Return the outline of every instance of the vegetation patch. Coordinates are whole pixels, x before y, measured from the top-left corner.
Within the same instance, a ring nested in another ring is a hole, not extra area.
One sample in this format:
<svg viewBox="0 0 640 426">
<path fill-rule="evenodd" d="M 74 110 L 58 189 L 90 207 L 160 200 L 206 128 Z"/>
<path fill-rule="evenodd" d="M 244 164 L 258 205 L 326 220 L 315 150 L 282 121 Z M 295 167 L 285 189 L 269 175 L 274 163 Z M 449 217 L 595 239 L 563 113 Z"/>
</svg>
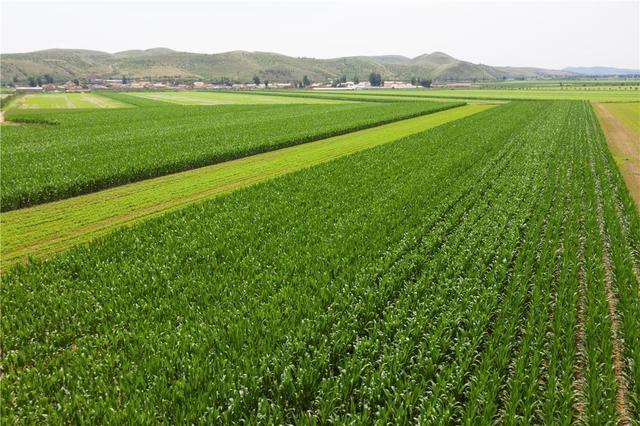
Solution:
<svg viewBox="0 0 640 426">
<path fill-rule="evenodd" d="M 3 172 L 0 199 L 4 211 L 77 195 L 143 179 L 173 173 L 324 138 L 386 123 L 435 112 L 457 106 L 462 103 L 400 102 L 396 103 L 355 103 L 308 105 L 282 105 L 168 106 L 164 107 L 116 109 L 96 111 L 8 111 L 6 118 L 13 121 L 44 122 L 53 126 L 8 126 L 3 129 L 0 164 Z"/>
<path fill-rule="evenodd" d="M 640 246 L 640 219 L 612 159 L 592 108 L 587 102 L 532 102 L 514 102 L 404 138 L 163 215 L 45 261 L 17 267 L 4 276 L 1 288 L 3 348 L 1 397 L 6 421 L 18 423 L 168 423 L 327 424 L 331 423 L 560 424 L 575 418 L 589 424 L 611 424 L 638 418 L 640 404 L 640 327 L 638 279 L 634 273 Z"/>
<path fill-rule="evenodd" d="M 11 108 L 16 109 L 28 110 L 33 109 L 68 109 L 119 108 L 128 107 L 129 105 L 122 103 L 108 97 L 105 97 L 95 93 L 53 93 L 49 94 L 28 94 L 20 97 L 11 104 Z"/>
<path fill-rule="evenodd" d="M 263 96 L 257 95 L 253 93 L 234 93 L 210 91 L 183 91 L 179 92 L 134 92 L 128 93 L 128 95 L 177 104 L 182 105 L 216 105 L 239 104 L 327 104 L 344 102 L 343 100 L 327 99 L 308 97 L 271 96 L 267 95 Z"/>
<path fill-rule="evenodd" d="M 492 106 L 464 106 L 458 108 L 418 117 L 305 144 L 251 156 L 232 161 L 122 186 L 78 197 L 19 210 L 2 213 L 0 219 L 3 235 L 2 250 L 0 254 L 2 269 L 31 257 L 46 258 L 57 252 L 87 241 L 114 229 L 173 210 L 198 201 L 214 197 L 240 188 L 389 142 L 486 110 Z"/>
<path fill-rule="evenodd" d="M 455 99 L 506 100 L 584 100 L 596 102 L 640 102 L 640 85 L 615 87 L 607 86 L 585 87 L 571 87 L 562 88 L 554 87 L 548 88 L 526 87 L 519 87 L 500 89 L 440 89 L 398 90 L 377 90 L 350 92 L 346 93 L 337 91 L 333 92 L 322 92 L 323 96 L 354 94 L 362 99 L 371 96 L 375 97 L 388 96 L 397 98 L 404 97 L 417 97 Z"/>
</svg>

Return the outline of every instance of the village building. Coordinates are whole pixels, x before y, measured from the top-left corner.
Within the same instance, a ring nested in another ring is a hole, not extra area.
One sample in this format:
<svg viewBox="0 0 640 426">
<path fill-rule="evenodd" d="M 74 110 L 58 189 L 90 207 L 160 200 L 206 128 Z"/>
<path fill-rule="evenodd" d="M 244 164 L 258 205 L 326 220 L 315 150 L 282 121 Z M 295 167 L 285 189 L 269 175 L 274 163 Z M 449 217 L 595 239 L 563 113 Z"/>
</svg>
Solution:
<svg viewBox="0 0 640 426">
<path fill-rule="evenodd" d="M 38 93 L 43 91 L 43 88 L 39 86 L 33 87 L 24 86 L 20 86 L 15 88 L 15 91 L 19 93 Z"/>
</svg>

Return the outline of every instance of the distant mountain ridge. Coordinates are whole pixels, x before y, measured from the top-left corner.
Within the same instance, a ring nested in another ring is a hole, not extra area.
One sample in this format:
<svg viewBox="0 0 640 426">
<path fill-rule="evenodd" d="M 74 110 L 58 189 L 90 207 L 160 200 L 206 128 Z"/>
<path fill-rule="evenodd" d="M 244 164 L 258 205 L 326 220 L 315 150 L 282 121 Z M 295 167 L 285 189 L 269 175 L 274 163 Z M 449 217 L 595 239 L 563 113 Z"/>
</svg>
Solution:
<svg viewBox="0 0 640 426">
<path fill-rule="evenodd" d="M 170 79 L 219 81 L 223 79 L 247 82 L 257 75 L 264 81 L 279 82 L 300 81 L 305 74 L 313 81 L 323 82 L 343 75 L 352 80 L 355 76 L 364 81 L 372 71 L 380 73 L 385 80 L 409 80 L 414 77 L 443 81 L 501 80 L 507 78 L 567 77 L 577 75 L 571 71 L 516 67 L 496 67 L 459 60 L 439 51 L 410 58 L 396 55 L 374 56 L 358 56 L 324 59 L 293 57 L 275 53 L 236 51 L 214 54 L 204 54 L 175 51 L 167 48 L 154 48 L 146 50 L 132 50 L 115 53 L 75 49 L 52 49 L 28 53 L 0 54 L 0 74 L 2 84 L 27 81 L 29 77 L 41 77 L 48 74 L 58 81 L 73 79 L 108 78 L 120 78 L 124 76 L 133 79 Z"/>
<path fill-rule="evenodd" d="M 630 69 L 610 67 L 597 66 L 593 67 L 567 67 L 562 70 L 586 76 L 621 76 L 636 75 L 640 75 L 640 69 Z"/>
</svg>

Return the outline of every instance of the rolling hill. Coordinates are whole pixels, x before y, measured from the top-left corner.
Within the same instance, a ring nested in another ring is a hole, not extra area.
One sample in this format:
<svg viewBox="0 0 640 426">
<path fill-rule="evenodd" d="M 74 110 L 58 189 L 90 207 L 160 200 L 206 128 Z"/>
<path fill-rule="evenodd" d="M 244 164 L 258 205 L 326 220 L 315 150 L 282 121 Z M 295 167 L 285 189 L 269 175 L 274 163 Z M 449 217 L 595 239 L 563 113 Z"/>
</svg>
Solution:
<svg viewBox="0 0 640 426">
<path fill-rule="evenodd" d="M 53 49 L 27 53 L 0 54 L 0 72 L 3 86 L 12 82 L 25 83 L 29 77 L 41 77 L 49 73 L 57 82 L 71 79 L 108 78 L 119 78 L 124 75 L 134 79 L 171 79 L 219 81 L 223 79 L 246 82 L 258 75 L 261 79 L 276 82 L 300 81 L 305 74 L 314 81 L 324 81 L 345 75 L 350 79 L 356 76 L 361 80 L 366 79 L 371 72 L 378 72 L 387 80 L 408 80 L 414 77 L 431 79 L 437 81 L 497 80 L 510 78 L 564 77 L 576 74 L 567 71 L 532 68 L 496 67 L 459 60 L 441 52 L 426 54 L 413 58 L 395 55 L 381 56 L 360 56 L 325 59 L 286 56 L 278 53 L 234 51 L 216 54 L 204 54 L 174 51 L 165 47 L 145 50 L 130 50 L 112 54 L 98 51 L 70 49 Z"/>
</svg>

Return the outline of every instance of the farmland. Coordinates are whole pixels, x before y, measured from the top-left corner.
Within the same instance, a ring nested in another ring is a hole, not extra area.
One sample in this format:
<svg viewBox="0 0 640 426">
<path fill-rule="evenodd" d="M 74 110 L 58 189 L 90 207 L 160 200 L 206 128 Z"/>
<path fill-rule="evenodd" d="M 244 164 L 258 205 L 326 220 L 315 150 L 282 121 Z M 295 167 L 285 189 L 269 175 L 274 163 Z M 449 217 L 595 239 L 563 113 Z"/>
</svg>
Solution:
<svg viewBox="0 0 640 426">
<path fill-rule="evenodd" d="M 629 104 L 615 104 L 606 106 L 608 110 L 612 112 L 633 135 L 640 141 L 640 103 L 631 103 Z"/>
<path fill-rule="evenodd" d="M 582 100 L 596 102 L 640 102 L 640 85 L 632 86 L 611 87 L 605 86 L 592 87 L 542 88 L 531 87 L 495 89 L 491 88 L 483 89 L 443 89 L 395 90 L 385 89 L 369 91 L 360 91 L 355 94 L 362 99 L 366 96 L 379 96 L 443 98 L 466 100 L 473 99 L 484 100 Z M 324 91 L 320 93 L 313 93 L 314 96 L 353 96 L 354 91 Z"/>
<path fill-rule="evenodd" d="M 105 110 L 101 111 L 68 111 L 62 112 L 9 110 L 5 118 L 30 125 L 4 127 L 0 164 L 3 170 L 0 200 L 4 211 L 77 195 L 121 184 L 190 169 L 332 136 L 453 107 L 460 102 L 420 102 L 366 103 L 353 103 L 310 105 L 277 105 L 173 106 Z"/>
<path fill-rule="evenodd" d="M 640 218 L 621 177 L 590 103 L 579 101 L 541 101 L 511 102 L 410 132 L 397 120 L 439 111 L 456 105 L 414 101 L 309 105 L 140 106 L 126 110 L 10 113 L 10 118 L 36 124 L 3 128 L 3 150 L 8 149 L 11 162 L 3 163 L 3 193 L 13 190 L 14 207 L 74 195 L 74 191 L 43 192 L 12 189 L 29 176 L 35 176 L 29 189 L 45 187 L 37 168 L 72 167 L 60 176 L 82 176 L 67 187 L 63 178 L 48 188 L 100 188 L 94 169 L 104 170 L 113 185 L 142 178 L 144 167 L 164 157 L 184 158 L 189 169 L 204 164 L 191 148 L 221 146 L 216 162 L 289 146 L 308 160 L 324 144 L 311 141 L 394 120 L 399 138 L 373 144 L 364 136 L 363 147 L 253 185 L 165 213 L 68 250 L 47 261 L 36 260 L 5 272 L 0 292 L 3 303 L 3 385 L 0 390 L 8 422 L 41 423 L 241 423 L 296 424 L 307 423 L 436 423 L 613 424 L 637 419 L 640 407 Z M 117 154 L 128 159 L 132 171 L 122 176 L 103 166 L 118 162 Z M 72 141 L 75 156 L 86 158 L 85 166 L 68 166 L 74 156 L 64 154 L 65 141 Z M 123 134 L 109 133 L 109 123 L 126 123 L 118 113 L 128 116 Z M 101 209 L 121 208 L 107 197 L 96 200 Z M 157 176 L 180 170 L 166 165 Z M 283 149 L 278 162 L 293 158 Z M 26 170 L 22 176 L 14 171 L 15 163 Z M 15 179 L 5 184 L 7 168 Z M 92 123 L 81 133 L 78 123 Z M 210 134 L 225 135 L 211 143 Z M 99 150 L 108 144 L 114 153 Z M 112 193 L 114 201 L 126 193 Z"/>
<path fill-rule="evenodd" d="M 11 104 L 11 108 L 31 110 L 34 109 L 67 109 L 120 108 L 127 107 L 128 105 L 94 93 L 55 93 L 51 94 L 23 95 Z"/>
<path fill-rule="evenodd" d="M 61 201 L 13 211 L 0 216 L 4 239 L 0 254 L 2 269 L 17 262 L 24 261 L 26 256 L 37 257 L 49 257 L 55 253 L 91 239 L 122 226 L 163 213 L 255 183 L 392 141 L 483 111 L 493 106 L 481 105 L 460 107 L 308 143 L 170 175 L 93 193 Z"/>
<path fill-rule="evenodd" d="M 214 105 L 237 104 L 287 104 L 304 103 L 308 104 L 345 102 L 327 99 L 322 99 L 280 96 L 258 96 L 253 94 L 237 93 L 213 92 L 185 91 L 183 92 L 132 92 L 129 95 L 182 105 Z"/>
<path fill-rule="evenodd" d="M 597 102 L 636 102 L 640 101 L 640 94 L 639 85 L 634 87 L 612 88 L 577 88 L 555 89 L 533 89 L 529 88 L 504 90 L 494 90 L 490 89 L 482 90 L 464 90 L 459 92 L 455 90 L 433 90 L 428 92 L 434 97 L 456 97 L 460 96 L 468 98 L 487 99 L 526 99 L 549 100 L 583 100 Z"/>
</svg>

